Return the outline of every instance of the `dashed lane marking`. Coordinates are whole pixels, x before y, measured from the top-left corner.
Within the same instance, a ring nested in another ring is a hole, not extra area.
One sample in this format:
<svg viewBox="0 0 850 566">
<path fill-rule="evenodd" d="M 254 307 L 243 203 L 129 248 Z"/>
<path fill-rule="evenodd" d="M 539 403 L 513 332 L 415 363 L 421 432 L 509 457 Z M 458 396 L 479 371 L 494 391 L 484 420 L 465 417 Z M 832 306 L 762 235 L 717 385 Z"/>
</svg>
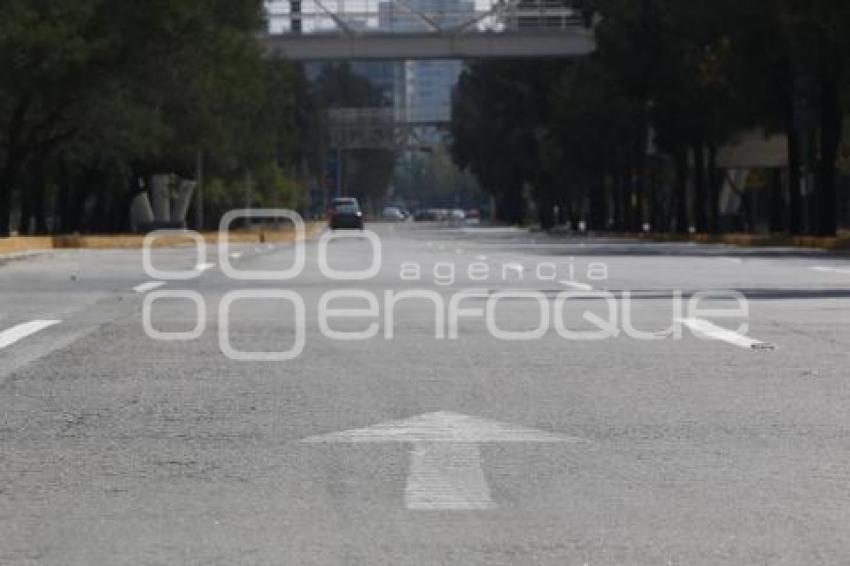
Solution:
<svg viewBox="0 0 850 566">
<path fill-rule="evenodd" d="M 148 281 L 150 282 L 143 283 L 136 286 L 133 289 L 134 292 L 141 294 L 157 289 L 165 285 L 165 282 L 159 281 Z"/>
<path fill-rule="evenodd" d="M 696 336 L 725 342 L 738 347 L 750 350 L 775 350 L 776 346 L 718 326 L 704 319 L 690 318 L 678 320 L 692 330 Z"/>
<path fill-rule="evenodd" d="M 837 274 L 850 275 L 850 269 L 844 269 L 832 267 L 825 267 L 819 266 L 809 268 L 813 271 L 824 273 L 832 273 Z"/>
<path fill-rule="evenodd" d="M 569 280 L 563 280 L 559 282 L 564 286 L 571 287 L 576 290 L 585 291 L 592 291 L 594 286 L 585 283 Z"/>
<path fill-rule="evenodd" d="M 16 343 L 25 338 L 52 326 L 59 324 L 62 321 L 56 320 L 35 320 L 14 326 L 4 331 L 0 332 L 0 349 L 3 349 Z"/>
</svg>

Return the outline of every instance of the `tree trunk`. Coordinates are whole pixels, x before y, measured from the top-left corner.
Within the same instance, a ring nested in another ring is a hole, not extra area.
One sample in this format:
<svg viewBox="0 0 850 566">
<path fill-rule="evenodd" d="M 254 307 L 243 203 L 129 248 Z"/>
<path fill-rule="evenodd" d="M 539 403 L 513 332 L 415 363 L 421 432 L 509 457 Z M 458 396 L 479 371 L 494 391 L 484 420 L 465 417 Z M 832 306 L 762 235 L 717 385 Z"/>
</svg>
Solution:
<svg viewBox="0 0 850 566">
<path fill-rule="evenodd" d="M 688 181 L 688 159 L 686 150 L 680 150 L 674 155 L 675 167 L 675 184 L 676 220 L 676 232 L 683 234 L 689 233 L 689 224 L 687 195 Z"/>
<path fill-rule="evenodd" d="M 623 185 L 622 189 L 623 215 L 624 226 L 626 231 L 630 232 L 635 230 L 636 219 L 635 193 L 634 183 L 635 171 L 630 162 L 624 169 Z"/>
<path fill-rule="evenodd" d="M 785 202 L 781 169 L 775 169 L 772 173 L 770 187 L 770 229 L 772 233 L 782 233 L 785 229 L 786 225 L 785 218 L 786 220 Z"/>
<path fill-rule="evenodd" d="M 6 162 L 0 170 L 0 237 L 6 237 L 10 235 L 11 227 L 11 214 L 13 193 L 18 183 L 23 161 L 23 157 L 14 145 L 10 144 L 6 158 Z"/>
<path fill-rule="evenodd" d="M 720 229 L 720 184 L 717 173 L 717 152 L 716 147 L 712 142 L 708 146 L 708 168 L 707 172 L 708 192 L 709 231 L 713 234 L 719 233 Z"/>
<path fill-rule="evenodd" d="M 800 133 L 794 125 L 793 103 L 789 101 L 786 122 L 786 131 L 788 139 L 788 222 L 788 232 L 793 235 L 800 235 L 803 231 L 803 215 L 801 173 L 801 156 Z"/>
<path fill-rule="evenodd" d="M 35 204 L 33 201 L 33 195 L 30 187 L 23 186 L 19 192 L 20 204 L 20 219 L 18 229 L 18 234 L 24 236 L 32 235 L 30 228 L 31 223 L 34 212 Z"/>
<path fill-rule="evenodd" d="M 544 197 L 539 200 L 537 204 L 538 208 L 538 219 L 542 230 L 550 230 L 555 226 L 554 203 L 550 198 Z"/>
<path fill-rule="evenodd" d="M 11 206 L 12 196 L 12 185 L 4 174 L 0 178 L 0 237 L 6 237 L 10 235 Z"/>
<path fill-rule="evenodd" d="M 13 193 L 19 181 L 21 168 L 21 161 L 17 156 L 17 152 L 11 152 L 7 157 L 7 162 L 0 174 L 0 237 L 6 237 L 10 235 L 11 229 L 11 218 Z"/>
<path fill-rule="evenodd" d="M 624 227 L 623 218 L 623 209 L 622 196 L 623 190 L 622 177 L 619 166 L 615 166 L 614 169 L 612 181 L 612 197 L 614 225 L 614 229 L 617 231 L 623 231 Z"/>
<path fill-rule="evenodd" d="M 694 201 L 695 221 L 697 232 L 701 233 L 705 232 L 707 227 L 706 214 L 706 186 L 704 144 L 700 141 L 695 143 L 693 148 L 694 160 L 694 175 L 695 197 Z"/>
<path fill-rule="evenodd" d="M 843 117 L 839 79 L 839 72 L 835 70 L 828 70 L 823 73 L 821 88 L 822 92 L 821 109 L 820 148 L 820 158 L 817 171 L 817 211 L 816 234 L 820 236 L 835 236 L 837 232 L 837 193 L 836 180 L 837 170 L 836 163 L 843 132 Z"/>
<path fill-rule="evenodd" d="M 636 154 L 634 192 L 636 197 L 634 200 L 632 227 L 634 231 L 641 231 L 645 216 L 644 205 L 644 200 L 646 193 L 646 177 L 647 171 L 645 139 L 646 141 L 646 127 L 641 130 L 644 134 L 639 144 Z"/>
<path fill-rule="evenodd" d="M 46 193 L 47 187 L 45 178 L 41 176 L 40 183 L 34 188 L 33 195 L 33 201 L 35 204 L 33 213 L 35 222 L 35 232 L 39 235 L 45 235 L 49 232 L 47 223 L 46 206 Z"/>
<path fill-rule="evenodd" d="M 604 230 L 607 228 L 605 220 L 606 218 L 606 207 L 605 202 L 606 198 L 605 189 L 605 176 L 603 171 L 598 180 L 598 184 L 591 187 L 589 196 L 590 204 L 590 214 L 589 229 L 596 230 Z"/>
</svg>

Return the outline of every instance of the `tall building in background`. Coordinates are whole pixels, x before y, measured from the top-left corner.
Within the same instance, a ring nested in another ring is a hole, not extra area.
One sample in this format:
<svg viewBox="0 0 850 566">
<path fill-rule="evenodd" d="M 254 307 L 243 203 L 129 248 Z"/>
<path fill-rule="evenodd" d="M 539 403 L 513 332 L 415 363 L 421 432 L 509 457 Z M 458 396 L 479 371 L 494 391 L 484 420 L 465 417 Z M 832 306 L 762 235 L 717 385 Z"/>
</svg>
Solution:
<svg viewBox="0 0 850 566">
<path fill-rule="evenodd" d="M 392 107 L 397 120 L 404 121 L 406 103 L 405 99 L 404 80 L 405 72 L 404 63 L 396 61 L 379 62 L 371 61 L 367 62 L 363 61 L 351 63 L 351 68 L 353 72 L 368 79 L 373 86 L 381 92 L 382 106 L 387 107 Z"/>
<path fill-rule="evenodd" d="M 405 121 L 412 123 L 444 123 L 451 121 L 451 98 L 452 92 L 457 83 L 463 67 L 462 62 L 454 60 L 437 60 L 435 61 L 409 61 L 405 63 L 405 82 L 406 108 Z"/>
<path fill-rule="evenodd" d="M 462 62 L 454 60 L 440 60 L 436 61 L 405 61 L 394 91 L 396 97 L 403 98 L 403 102 L 397 99 L 396 106 L 400 120 L 409 123 L 442 123 L 449 122 L 451 118 L 451 96 L 462 69 Z M 410 8 L 424 14 L 432 21 L 449 28 L 473 17 L 475 12 L 475 2 L 466 0 L 410 0 L 406 3 Z M 422 31 L 425 24 L 409 11 L 402 9 L 394 2 L 380 2 L 379 7 L 378 29 L 393 32 L 409 32 Z"/>
<path fill-rule="evenodd" d="M 439 143 L 443 136 L 438 125 L 450 123 L 452 94 L 463 68 L 463 63 L 458 60 L 427 60 L 423 61 L 360 61 L 351 63 L 352 71 L 368 80 L 381 94 L 381 107 L 392 107 L 397 122 L 417 125 L 415 140 L 411 139 L 412 146 L 419 142 Z M 419 12 L 438 25 L 448 29 L 468 21 L 475 16 L 475 0 L 406 0 L 407 9 L 402 8 L 395 2 L 379 1 L 377 20 L 358 22 L 356 27 L 365 27 L 389 33 L 421 32 L 426 30 L 427 24 L 411 12 Z M 314 78 L 318 75 L 323 63 L 310 63 L 306 65 L 308 76 Z"/>
</svg>

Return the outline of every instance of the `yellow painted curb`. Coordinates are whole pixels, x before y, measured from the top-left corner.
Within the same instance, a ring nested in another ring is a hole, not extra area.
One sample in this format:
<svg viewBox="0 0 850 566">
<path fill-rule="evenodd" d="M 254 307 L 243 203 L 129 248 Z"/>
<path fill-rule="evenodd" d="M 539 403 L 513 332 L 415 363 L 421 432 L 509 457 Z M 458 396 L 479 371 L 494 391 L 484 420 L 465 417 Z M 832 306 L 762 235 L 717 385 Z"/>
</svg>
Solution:
<svg viewBox="0 0 850 566">
<path fill-rule="evenodd" d="M 646 240 L 662 242 L 694 242 L 706 244 L 722 244 L 746 247 L 787 247 L 820 249 L 830 251 L 850 250 L 850 237 L 844 235 L 837 237 L 793 236 L 745 234 L 707 234 L 702 233 L 693 235 L 673 234 L 639 234 L 638 238 Z"/>
<path fill-rule="evenodd" d="M 145 235 L 62 235 L 54 236 L 20 237 L 0 238 L 0 254 L 9 254 L 60 249 L 141 249 L 145 239 Z M 283 230 L 247 232 L 232 232 L 227 235 L 230 243 L 284 243 L 294 240 L 294 230 Z M 194 239 L 189 236 L 176 235 L 158 238 L 153 243 L 154 248 L 194 245 Z M 325 222 L 308 222 L 306 228 L 306 238 L 311 239 L 325 228 Z M 210 244 L 218 244 L 219 236 L 218 232 L 202 233 L 203 240 Z"/>
<path fill-rule="evenodd" d="M 0 238 L 0 254 L 10 254 L 53 249 L 53 237 L 13 237 L 11 238 Z"/>
</svg>

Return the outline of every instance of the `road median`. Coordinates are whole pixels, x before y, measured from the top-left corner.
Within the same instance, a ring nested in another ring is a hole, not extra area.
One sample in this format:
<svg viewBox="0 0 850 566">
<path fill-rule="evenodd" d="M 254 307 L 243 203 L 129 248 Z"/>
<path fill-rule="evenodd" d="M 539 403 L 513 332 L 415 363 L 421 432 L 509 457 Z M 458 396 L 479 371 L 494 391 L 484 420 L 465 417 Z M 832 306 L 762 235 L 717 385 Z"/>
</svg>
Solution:
<svg viewBox="0 0 850 566">
<path fill-rule="evenodd" d="M 705 244 L 721 244 L 745 247 L 788 247 L 797 248 L 820 249 L 827 251 L 850 251 L 850 235 L 846 234 L 835 237 L 765 235 L 747 234 L 707 234 L 702 233 L 693 235 L 673 234 L 639 234 L 637 238 L 660 242 L 693 242 Z"/>
<path fill-rule="evenodd" d="M 146 236 L 142 234 L 119 234 L 117 235 L 68 235 L 46 236 L 18 236 L 0 239 L 0 255 L 15 254 L 63 249 L 142 249 Z M 228 235 L 228 239 L 231 243 L 248 244 L 285 243 L 296 240 L 294 229 L 282 229 L 280 230 L 232 231 Z M 176 247 L 193 245 L 195 240 L 188 235 L 177 234 L 158 238 L 154 241 L 153 246 L 159 248 Z M 314 238 L 326 226 L 323 222 L 311 222 L 306 225 L 306 239 Z M 207 244 L 217 244 L 219 240 L 219 232 L 206 232 L 201 234 Z"/>
</svg>

